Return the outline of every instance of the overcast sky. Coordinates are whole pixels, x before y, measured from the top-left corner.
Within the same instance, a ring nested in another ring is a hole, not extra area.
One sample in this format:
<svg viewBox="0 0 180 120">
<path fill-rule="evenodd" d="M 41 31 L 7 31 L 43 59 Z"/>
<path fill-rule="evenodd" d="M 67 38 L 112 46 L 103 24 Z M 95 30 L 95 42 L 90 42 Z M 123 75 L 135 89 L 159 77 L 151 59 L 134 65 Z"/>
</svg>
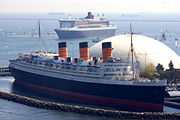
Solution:
<svg viewBox="0 0 180 120">
<path fill-rule="evenodd" d="M 180 7 L 179 9 L 180 4 L 180 0 L 0 0 L 0 12 L 85 12 L 89 11 L 96 12 L 162 12 L 166 13 L 167 12 L 180 13 Z"/>
</svg>

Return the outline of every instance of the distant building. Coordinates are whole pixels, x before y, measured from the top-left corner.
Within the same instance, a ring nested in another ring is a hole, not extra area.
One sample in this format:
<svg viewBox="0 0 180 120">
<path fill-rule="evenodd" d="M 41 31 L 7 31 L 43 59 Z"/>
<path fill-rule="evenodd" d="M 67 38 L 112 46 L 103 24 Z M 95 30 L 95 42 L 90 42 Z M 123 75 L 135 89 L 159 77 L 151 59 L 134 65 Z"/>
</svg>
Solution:
<svg viewBox="0 0 180 120">
<path fill-rule="evenodd" d="M 166 45 L 152 38 L 140 35 L 133 35 L 133 40 L 134 48 L 137 58 L 138 62 L 139 60 L 140 67 L 144 67 L 146 65 L 150 63 L 152 63 L 156 66 L 158 63 L 162 64 L 166 70 L 171 59 L 175 68 L 180 68 L 180 57 L 170 48 Z M 118 57 L 120 58 L 127 59 L 128 58 L 128 54 L 130 51 L 130 41 L 131 43 L 130 35 L 126 34 L 128 35 L 120 35 L 108 38 L 105 39 L 92 46 L 90 49 L 90 56 L 96 56 L 101 57 L 101 46 L 102 42 L 112 42 L 112 47 L 113 49 L 112 53 L 114 57 Z"/>
</svg>

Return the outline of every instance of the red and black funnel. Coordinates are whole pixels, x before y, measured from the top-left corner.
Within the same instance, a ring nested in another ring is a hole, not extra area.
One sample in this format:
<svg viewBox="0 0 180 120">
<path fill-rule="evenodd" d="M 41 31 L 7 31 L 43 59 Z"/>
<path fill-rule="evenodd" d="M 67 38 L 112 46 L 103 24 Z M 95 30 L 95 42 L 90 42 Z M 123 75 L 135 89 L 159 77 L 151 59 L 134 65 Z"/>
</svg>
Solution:
<svg viewBox="0 0 180 120">
<path fill-rule="evenodd" d="M 83 58 L 86 62 L 89 58 L 89 55 L 88 42 L 82 42 L 78 44 L 80 45 L 79 46 L 80 58 Z"/>
<path fill-rule="evenodd" d="M 106 42 L 102 43 L 102 52 L 103 62 L 107 62 L 107 58 L 110 57 L 112 57 L 112 49 L 111 42 Z"/>
<path fill-rule="evenodd" d="M 61 57 L 65 59 L 67 56 L 67 47 L 66 42 L 60 42 L 59 44 L 58 42 L 59 53 L 59 57 Z"/>
</svg>

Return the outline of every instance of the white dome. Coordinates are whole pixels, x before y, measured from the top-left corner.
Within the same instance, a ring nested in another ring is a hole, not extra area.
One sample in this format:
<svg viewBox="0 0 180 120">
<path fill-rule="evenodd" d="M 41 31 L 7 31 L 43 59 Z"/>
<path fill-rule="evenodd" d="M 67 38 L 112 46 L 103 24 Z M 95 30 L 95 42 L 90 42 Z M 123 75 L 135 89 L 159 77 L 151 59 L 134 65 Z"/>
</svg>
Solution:
<svg viewBox="0 0 180 120">
<path fill-rule="evenodd" d="M 174 51 L 164 44 L 152 38 L 144 36 L 138 35 L 133 35 L 133 42 L 135 53 L 136 53 L 137 59 L 140 63 L 141 67 L 145 65 L 145 64 L 152 63 L 156 66 L 159 62 L 161 64 L 166 68 L 168 68 L 168 65 L 171 59 L 173 63 L 175 68 L 180 68 L 180 58 Z M 102 46 L 101 46 L 103 42 L 112 42 L 112 46 L 113 50 L 112 53 L 113 57 L 123 58 L 124 59 L 128 57 L 128 54 L 130 50 L 130 43 L 131 39 L 130 35 L 119 35 L 117 36 L 116 36 L 105 39 L 98 43 L 90 47 L 90 56 L 102 57 Z"/>
</svg>

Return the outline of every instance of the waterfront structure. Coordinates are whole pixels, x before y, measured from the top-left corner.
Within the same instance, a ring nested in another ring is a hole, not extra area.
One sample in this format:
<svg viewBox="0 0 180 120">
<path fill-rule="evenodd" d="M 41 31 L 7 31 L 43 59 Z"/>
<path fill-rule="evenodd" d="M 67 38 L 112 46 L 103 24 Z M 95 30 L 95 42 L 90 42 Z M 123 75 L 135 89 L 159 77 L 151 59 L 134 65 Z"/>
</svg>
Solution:
<svg viewBox="0 0 180 120">
<path fill-rule="evenodd" d="M 158 64 L 158 63 L 162 64 L 165 69 L 169 69 L 168 65 L 171 59 L 172 63 L 173 61 L 174 68 L 180 69 L 180 59 L 179 55 L 169 47 L 163 43 L 159 41 L 149 37 L 141 35 L 134 34 L 132 35 L 134 48 L 135 49 L 136 57 L 137 61 L 139 61 L 139 67 L 142 68 L 151 63 L 155 65 L 156 67 Z M 112 42 L 112 49 L 113 47 L 112 55 L 115 57 L 119 57 L 125 59 L 127 59 L 127 57 L 130 51 L 129 52 L 130 44 L 130 34 L 122 34 L 124 35 L 119 35 L 108 38 L 105 39 L 95 44 L 89 49 L 90 51 L 90 57 L 92 56 L 101 57 L 102 52 L 101 51 L 101 46 L 102 42 Z"/>
</svg>

